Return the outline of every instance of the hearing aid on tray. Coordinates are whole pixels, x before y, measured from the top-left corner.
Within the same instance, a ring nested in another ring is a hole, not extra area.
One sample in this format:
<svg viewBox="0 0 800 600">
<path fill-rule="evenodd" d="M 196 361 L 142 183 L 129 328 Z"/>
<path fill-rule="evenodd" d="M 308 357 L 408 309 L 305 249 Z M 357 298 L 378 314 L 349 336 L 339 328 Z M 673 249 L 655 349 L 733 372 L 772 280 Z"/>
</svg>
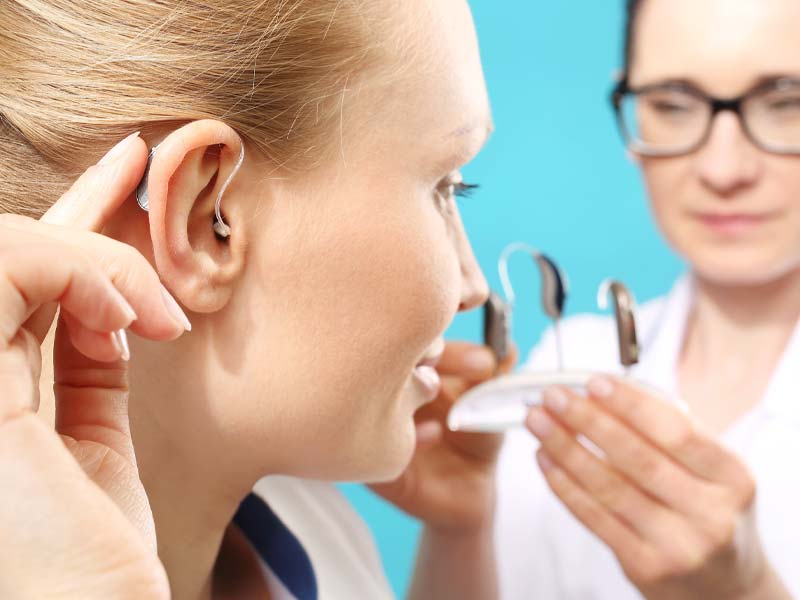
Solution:
<svg viewBox="0 0 800 600">
<path fill-rule="evenodd" d="M 558 311 L 548 312 L 548 303 L 544 301 L 545 312 L 554 319 L 559 365 L 556 371 L 517 373 L 506 375 L 477 386 L 464 394 L 452 408 L 448 416 L 448 428 L 454 431 L 464 431 L 490 433 L 500 432 L 522 425 L 531 406 L 541 405 L 543 389 L 555 385 L 567 387 L 579 393 L 585 393 L 585 387 L 595 373 L 583 370 L 564 370 L 557 327 L 563 308 L 563 300 Z M 606 281 L 601 284 L 598 296 L 598 303 L 602 309 L 606 308 L 609 294 L 613 298 L 621 363 L 627 368 L 638 362 L 639 350 L 634 316 L 635 304 L 632 294 L 619 281 Z M 549 272 L 559 277 L 564 288 L 563 299 L 567 298 L 564 279 L 555 264 L 550 261 L 551 268 Z M 547 297 L 544 288 L 547 284 L 543 275 L 543 300 Z M 549 292 L 552 299 L 555 287 Z"/>
<path fill-rule="evenodd" d="M 483 308 L 484 318 L 484 344 L 492 350 L 498 362 L 504 360 L 510 352 L 511 334 L 511 313 L 515 295 L 508 276 L 507 262 L 511 255 L 519 251 L 528 251 L 539 268 L 542 284 L 542 305 L 546 314 L 556 321 L 560 318 L 566 299 L 566 279 L 557 266 L 549 257 L 523 244 L 512 244 L 504 252 L 499 261 L 500 272 L 508 302 L 504 301 L 497 293 L 491 291 L 488 299 Z"/>
<path fill-rule="evenodd" d="M 225 222 L 221 213 L 221 202 L 223 195 L 241 167 L 244 159 L 244 142 L 240 147 L 239 157 L 231 173 L 223 184 L 216 199 L 215 206 L 215 219 L 213 225 L 214 232 L 221 238 L 228 238 L 231 233 L 231 229 Z M 136 189 L 135 195 L 138 205 L 145 211 L 149 211 L 149 202 L 148 183 L 151 164 L 156 151 L 159 146 L 157 145 L 150 150 L 144 174 Z M 220 143 L 220 151 L 224 145 Z"/>
<path fill-rule="evenodd" d="M 491 349 L 498 362 L 502 361 L 508 356 L 510 349 L 510 340 L 511 336 L 508 307 L 501 297 L 496 292 L 491 292 L 483 308 L 483 334 L 484 344 Z"/>
</svg>

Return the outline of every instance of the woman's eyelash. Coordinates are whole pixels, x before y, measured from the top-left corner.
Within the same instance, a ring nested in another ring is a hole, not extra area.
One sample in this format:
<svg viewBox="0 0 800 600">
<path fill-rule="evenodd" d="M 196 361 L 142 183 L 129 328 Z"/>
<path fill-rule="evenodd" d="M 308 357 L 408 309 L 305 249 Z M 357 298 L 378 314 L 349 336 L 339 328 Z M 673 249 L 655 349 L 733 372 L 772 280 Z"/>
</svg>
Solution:
<svg viewBox="0 0 800 600">
<path fill-rule="evenodd" d="M 481 187 L 477 184 L 471 184 L 460 182 L 453 184 L 453 192 L 456 197 L 463 198 L 469 198 Z"/>
</svg>

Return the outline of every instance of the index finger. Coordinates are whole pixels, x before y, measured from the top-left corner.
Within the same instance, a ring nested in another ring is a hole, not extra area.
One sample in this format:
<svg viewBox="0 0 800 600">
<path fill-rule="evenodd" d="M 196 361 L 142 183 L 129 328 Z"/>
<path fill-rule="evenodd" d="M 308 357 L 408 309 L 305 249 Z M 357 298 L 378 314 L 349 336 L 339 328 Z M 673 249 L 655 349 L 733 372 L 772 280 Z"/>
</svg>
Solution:
<svg viewBox="0 0 800 600">
<path fill-rule="evenodd" d="M 488 347 L 478 344 L 461 341 L 447 341 L 444 351 L 436 367 L 437 371 L 442 375 L 459 377 L 468 382 L 481 382 L 489 379 L 494 375 L 497 368 L 497 362 L 492 352 Z"/>
<path fill-rule="evenodd" d="M 600 376 L 592 379 L 587 386 L 588 393 L 607 410 L 667 454 L 674 460 L 702 478 L 712 481 L 738 481 L 747 476 L 746 469 L 739 459 L 712 437 L 700 429 L 697 424 L 666 399 L 655 392 L 633 382 L 613 377 Z"/>
<path fill-rule="evenodd" d="M 73 227 L 90 231 L 99 232 L 124 201 L 133 194 L 144 173 L 147 160 L 147 147 L 137 132 L 127 137 L 115 146 L 95 165 L 86 170 L 66 193 L 54 203 L 41 219 L 44 223 Z"/>
</svg>

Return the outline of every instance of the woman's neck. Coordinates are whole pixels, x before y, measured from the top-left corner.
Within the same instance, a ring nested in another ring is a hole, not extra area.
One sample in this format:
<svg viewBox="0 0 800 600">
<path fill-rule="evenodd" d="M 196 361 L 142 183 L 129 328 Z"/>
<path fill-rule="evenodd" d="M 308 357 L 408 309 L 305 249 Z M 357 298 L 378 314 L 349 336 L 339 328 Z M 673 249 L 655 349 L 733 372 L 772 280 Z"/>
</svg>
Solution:
<svg viewBox="0 0 800 600">
<path fill-rule="evenodd" d="M 681 392 L 702 421 L 719 433 L 761 399 L 790 338 L 800 315 L 800 269 L 766 284 L 747 286 L 733 286 L 714 283 L 699 276 L 695 277 L 696 290 L 686 329 L 678 373 Z"/>
<path fill-rule="evenodd" d="M 145 432 L 134 425 L 134 438 L 140 475 L 148 494 L 156 527 L 159 556 L 168 574 L 173 597 L 177 600 L 210 600 L 212 596 L 214 568 L 226 528 L 236 509 L 235 499 L 215 498 L 212 491 L 217 483 L 213 473 L 199 474 L 190 457 L 182 455 L 182 448 L 170 445 L 168 435 L 156 442 L 151 431 Z M 145 436 L 149 441 L 143 443 Z"/>
<path fill-rule="evenodd" d="M 139 363 L 132 374 L 132 396 L 130 404 L 130 419 L 140 476 L 148 494 L 155 521 L 159 555 L 168 573 L 173 597 L 177 600 L 211 600 L 215 584 L 215 568 L 227 529 L 242 499 L 251 491 L 253 481 L 247 474 L 237 471 L 236 459 L 229 459 L 222 448 L 224 444 L 214 435 L 217 428 L 210 420 L 212 416 L 202 409 L 207 405 L 202 380 L 189 381 L 184 378 L 177 382 L 145 376 L 155 365 L 144 367 Z M 186 364 L 175 373 L 196 372 Z M 251 577 L 262 577 L 257 570 Z M 139 356 L 147 356 L 147 352 L 138 352 Z"/>
</svg>

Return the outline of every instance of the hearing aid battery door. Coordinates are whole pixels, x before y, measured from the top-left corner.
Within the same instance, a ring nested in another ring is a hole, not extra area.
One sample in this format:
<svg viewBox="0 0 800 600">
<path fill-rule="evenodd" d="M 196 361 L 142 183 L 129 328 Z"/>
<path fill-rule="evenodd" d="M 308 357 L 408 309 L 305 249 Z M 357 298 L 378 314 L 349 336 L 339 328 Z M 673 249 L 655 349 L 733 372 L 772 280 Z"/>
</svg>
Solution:
<svg viewBox="0 0 800 600">
<path fill-rule="evenodd" d="M 504 376 L 477 386 L 463 395 L 451 409 L 448 415 L 448 428 L 453 431 L 461 431 L 485 433 L 498 433 L 523 425 L 530 407 L 542 404 L 542 392 L 549 386 L 558 385 L 568 387 L 582 393 L 593 373 L 586 371 L 551 371 L 552 372 L 517 373 Z"/>
</svg>

